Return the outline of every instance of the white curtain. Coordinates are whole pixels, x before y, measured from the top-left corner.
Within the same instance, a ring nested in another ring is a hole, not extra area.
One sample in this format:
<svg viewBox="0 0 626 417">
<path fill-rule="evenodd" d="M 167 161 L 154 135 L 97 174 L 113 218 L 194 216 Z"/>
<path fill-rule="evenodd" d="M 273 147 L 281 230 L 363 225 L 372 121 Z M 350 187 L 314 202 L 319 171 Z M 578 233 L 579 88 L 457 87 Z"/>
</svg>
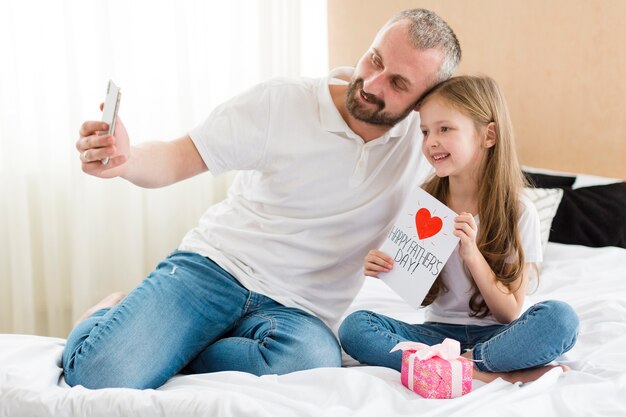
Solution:
<svg viewBox="0 0 626 417">
<path fill-rule="evenodd" d="M 130 291 L 174 248 L 208 206 L 223 198 L 231 176 L 213 177 L 209 173 L 160 190 L 143 190 L 121 179 L 102 180 L 88 176 L 81 171 L 75 144 L 79 127 L 84 120 L 100 120 L 99 102 L 103 102 L 108 79 L 114 80 L 122 89 L 120 115 L 133 142 L 178 138 L 203 120 L 213 107 L 251 85 L 272 76 L 323 76 L 327 70 L 326 2 L 321 0 L 174 0 L 170 1 L 22 0 L 0 0 L 0 333 L 25 333 L 65 337 L 80 313 L 112 291 Z"/>
</svg>

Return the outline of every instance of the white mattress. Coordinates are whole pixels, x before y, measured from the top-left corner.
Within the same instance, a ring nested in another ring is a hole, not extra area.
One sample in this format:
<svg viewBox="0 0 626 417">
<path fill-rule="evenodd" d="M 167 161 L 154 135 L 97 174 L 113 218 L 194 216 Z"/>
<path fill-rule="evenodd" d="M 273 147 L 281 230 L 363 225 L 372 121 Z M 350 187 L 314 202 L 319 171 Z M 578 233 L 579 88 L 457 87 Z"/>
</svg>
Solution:
<svg viewBox="0 0 626 417">
<path fill-rule="evenodd" d="M 581 327 L 577 345 L 559 360 L 573 369 L 564 375 L 558 367 L 534 382 L 523 385 L 507 383 L 500 379 L 488 384 L 475 382 L 472 393 L 454 400 L 426 400 L 402 386 L 398 372 L 386 368 L 362 366 L 335 369 L 325 368 L 298 372 L 286 375 L 258 377 L 238 372 L 227 372 L 189 376 L 176 376 L 158 390 L 105 389 L 92 391 L 80 387 L 68 388 L 61 376 L 60 360 L 64 339 L 23 335 L 0 335 L 0 416 L 216 416 L 220 415 L 247 416 L 476 416 L 626 416 L 626 248 L 596 248 L 548 243 L 540 289 L 530 296 L 533 303 L 545 299 L 559 299 L 569 302 L 581 317 Z M 369 278 L 350 310 L 369 309 L 410 321 L 421 320 L 421 313 L 408 307 L 379 281 Z"/>
</svg>

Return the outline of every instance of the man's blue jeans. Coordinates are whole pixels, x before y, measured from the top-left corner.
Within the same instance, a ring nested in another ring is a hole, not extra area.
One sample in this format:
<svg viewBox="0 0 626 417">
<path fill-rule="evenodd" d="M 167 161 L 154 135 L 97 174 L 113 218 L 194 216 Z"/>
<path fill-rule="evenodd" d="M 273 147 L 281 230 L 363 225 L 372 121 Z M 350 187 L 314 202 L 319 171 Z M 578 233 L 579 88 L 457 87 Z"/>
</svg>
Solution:
<svg viewBox="0 0 626 417">
<path fill-rule="evenodd" d="M 340 347 L 331 330 L 319 319 L 299 309 L 286 307 L 265 296 L 248 291 L 235 278 L 209 259 L 193 253 L 177 251 L 164 260 L 141 284 L 113 308 L 100 310 L 78 324 L 69 335 L 62 359 L 66 383 L 72 386 L 82 385 L 88 388 L 118 387 L 139 388 L 157 388 L 177 373 L 201 373 L 234 370 L 260 375 L 267 374 L 282 374 L 294 371 L 319 367 L 337 367 L 341 365 Z"/>
<path fill-rule="evenodd" d="M 579 321 L 573 309 L 564 302 L 550 300 L 533 305 L 516 320 L 506 325 L 461 325 L 427 322 L 423 324 L 410 324 L 368 311 L 358 311 L 348 316 L 340 326 L 339 337 L 344 350 L 355 359 L 365 364 L 389 367 L 400 371 L 402 352 L 388 353 L 396 344 L 403 341 L 414 341 L 429 345 L 440 344 L 446 337 L 460 341 L 462 350 L 472 349 L 472 359 L 476 360 L 475 365 L 479 370 L 487 372 L 504 372 L 541 366 L 549 363 L 573 347 L 577 337 Z"/>
</svg>

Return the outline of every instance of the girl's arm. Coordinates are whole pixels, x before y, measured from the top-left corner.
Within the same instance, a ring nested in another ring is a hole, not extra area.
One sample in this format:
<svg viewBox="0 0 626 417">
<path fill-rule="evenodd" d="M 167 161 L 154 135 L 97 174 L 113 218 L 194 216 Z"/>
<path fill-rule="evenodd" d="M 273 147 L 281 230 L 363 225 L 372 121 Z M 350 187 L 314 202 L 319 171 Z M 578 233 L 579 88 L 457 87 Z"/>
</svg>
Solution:
<svg viewBox="0 0 626 417">
<path fill-rule="evenodd" d="M 509 323 L 518 317 L 522 308 L 525 296 L 528 278 L 531 268 L 529 263 L 525 264 L 522 275 L 512 284 L 510 289 L 497 280 L 496 275 L 480 252 L 476 244 L 477 226 L 471 214 L 463 212 L 455 220 L 455 235 L 460 238 L 460 244 L 459 253 L 469 270 L 481 294 L 494 318 L 501 323 Z"/>
<path fill-rule="evenodd" d="M 525 264 L 522 275 L 513 282 L 510 289 L 496 279 L 496 276 L 481 253 L 479 258 L 466 263 L 481 294 L 494 318 L 501 323 L 509 323 L 519 317 L 524 301 L 528 279 L 531 268 L 531 264 L 527 263 Z"/>
</svg>

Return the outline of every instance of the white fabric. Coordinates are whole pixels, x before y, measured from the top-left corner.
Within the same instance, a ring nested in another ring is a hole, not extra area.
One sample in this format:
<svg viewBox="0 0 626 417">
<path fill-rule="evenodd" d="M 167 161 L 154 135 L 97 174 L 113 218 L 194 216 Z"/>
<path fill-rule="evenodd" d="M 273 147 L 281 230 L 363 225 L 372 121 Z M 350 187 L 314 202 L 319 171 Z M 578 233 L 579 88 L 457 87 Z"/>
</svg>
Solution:
<svg viewBox="0 0 626 417">
<path fill-rule="evenodd" d="M 524 189 L 524 194 L 532 201 L 536 208 L 538 213 L 540 223 L 542 248 L 545 249 L 549 240 L 552 222 L 555 216 L 564 193 L 563 189 L 541 188 L 533 188 L 529 187 Z"/>
<path fill-rule="evenodd" d="M 279 376 L 273 375 L 258 377 L 238 372 L 177 376 L 157 390 L 108 389 L 92 391 L 80 387 L 68 388 L 61 379 L 60 358 L 65 340 L 38 336 L 0 335 L 0 416 L 20 417 L 75 416 L 111 417 L 124 416 L 142 417 L 231 415 L 240 417 L 255 416 L 373 416 L 481 417 L 518 416 L 626 416 L 626 307 L 626 248 L 596 248 L 548 243 L 539 291 L 531 296 L 534 302 L 550 299 L 559 299 L 570 303 L 580 317 L 581 325 L 577 345 L 558 361 L 572 368 L 564 375 L 558 367 L 530 384 L 511 384 L 499 379 L 487 384 L 474 381 L 473 391 L 459 398 L 450 400 L 427 400 L 403 387 L 398 371 L 380 367 L 322 368 Z M 362 309 L 374 310 L 408 322 L 421 321 L 423 310 L 413 310 L 379 280 L 369 278 L 347 313 Z"/>
<path fill-rule="evenodd" d="M 490 314 L 483 318 L 470 317 L 469 300 L 472 294 L 471 278 L 464 269 L 463 262 L 459 254 L 458 245 L 443 268 L 440 276 L 448 289 L 447 293 L 443 291 L 432 304 L 426 308 L 426 320 L 442 323 L 484 325 L 501 324 Z M 526 263 L 538 263 L 542 262 L 541 232 L 537 210 L 531 201 L 522 194 L 520 198 L 522 211 L 518 223 L 521 241 Z M 480 229 L 479 219 L 475 215 L 475 221 Z"/>
<path fill-rule="evenodd" d="M 230 170 L 240 170 L 231 187 L 226 200 L 209 208 L 200 220 L 199 225 L 185 236 L 179 248 L 208 256 L 233 275 L 248 289 L 266 295 L 280 303 L 310 312 L 332 325 L 346 309 L 362 284 L 363 259 L 369 249 L 379 246 L 389 229 L 408 190 L 423 180 L 430 169 L 421 152 L 421 136 L 418 113 L 413 112 L 383 136 L 366 143 L 348 127 L 331 99 L 328 83 L 343 83 L 351 77 L 352 69 L 336 69 L 325 79 L 273 79 L 259 85 L 218 107 L 205 122 L 189 133 L 211 172 L 217 175 Z"/>
<path fill-rule="evenodd" d="M 195 225 L 207 206 L 224 198 L 232 178 L 228 175 L 215 180 L 209 173 L 161 190 L 144 190 L 122 180 L 100 180 L 83 174 L 75 146 L 82 121 L 101 119 L 99 105 L 104 99 L 109 77 L 123 89 L 119 115 L 135 144 L 147 140 L 169 140 L 180 136 L 206 116 L 208 110 L 246 88 L 271 76 L 324 75 L 328 70 L 326 1 L 294 0 L 165 1 L 145 0 L 121 1 L 67 0 L 0 0 L 0 332 L 30 333 L 65 337 L 80 314 L 110 292 L 131 290 L 153 269 L 157 262 L 177 247 L 183 235 Z"/>
</svg>

